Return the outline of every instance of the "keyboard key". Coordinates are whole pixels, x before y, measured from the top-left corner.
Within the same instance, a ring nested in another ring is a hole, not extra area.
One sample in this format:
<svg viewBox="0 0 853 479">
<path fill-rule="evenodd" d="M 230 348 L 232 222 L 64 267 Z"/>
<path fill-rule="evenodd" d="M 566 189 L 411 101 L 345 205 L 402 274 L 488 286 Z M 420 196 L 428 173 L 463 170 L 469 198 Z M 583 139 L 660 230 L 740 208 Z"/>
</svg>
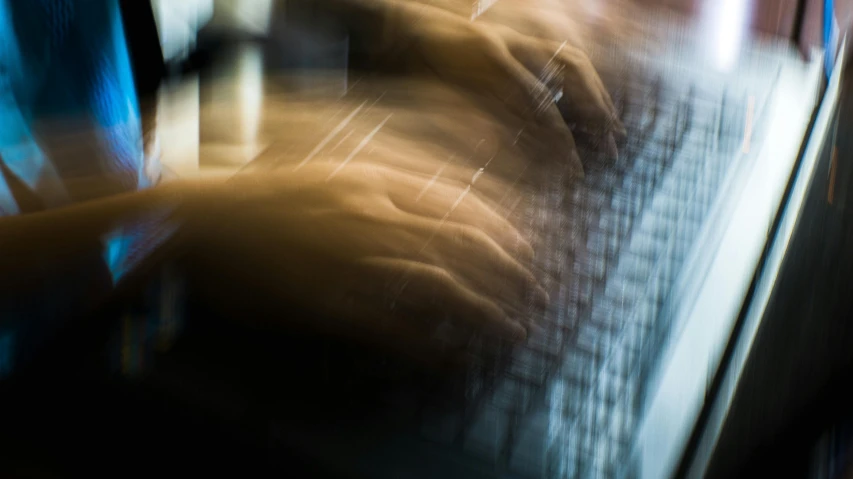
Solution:
<svg viewBox="0 0 853 479">
<path fill-rule="evenodd" d="M 523 418 L 523 422 L 518 431 L 514 446 L 509 457 L 509 469 L 526 477 L 543 477 L 545 470 L 545 462 L 547 449 L 548 430 L 551 421 L 559 421 L 560 417 L 551 417 L 546 411 L 540 410 Z"/>
<path fill-rule="evenodd" d="M 463 447 L 467 451 L 471 452 L 494 464 L 498 463 L 508 430 L 508 418 L 506 412 L 487 404 L 477 412 L 475 419 L 467 432 Z"/>
</svg>

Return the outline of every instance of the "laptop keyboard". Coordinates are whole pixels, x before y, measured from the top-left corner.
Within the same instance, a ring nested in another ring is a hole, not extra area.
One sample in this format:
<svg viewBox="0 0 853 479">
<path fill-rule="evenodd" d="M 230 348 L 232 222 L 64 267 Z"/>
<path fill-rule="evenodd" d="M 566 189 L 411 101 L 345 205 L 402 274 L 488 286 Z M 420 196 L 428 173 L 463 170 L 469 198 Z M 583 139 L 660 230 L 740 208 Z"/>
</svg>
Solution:
<svg viewBox="0 0 853 479">
<path fill-rule="evenodd" d="M 624 64 L 622 73 L 603 75 L 629 134 L 616 160 L 582 147 L 586 178 L 570 185 L 557 162 L 523 208 L 526 228 L 535 233 L 536 266 L 551 297 L 547 311 L 534 313 L 538 327 L 522 345 L 492 344 L 485 338 L 475 338 L 468 347 L 476 358 L 456 389 L 418 377 L 413 388 L 381 394 L 379 410 L 404 410 L 393 422 L 410 432 L 408 420 L 414 415 L 416 436 L 443 450 L 478 463 L 509 477 L 553 478 L 624 477 L 645 403 L 663 347 L 674 329 L 675 308 L 693 298 L 682 288 L 683 278 L 705 274 L 692 258 L 697 251 L 715 246 L 705 233 L 713 233 L 715 204 L 727 194 L 727 182 L 758 153 L 744 142 L 745 131 L 751 131 L 753 145 L 761 144 L 763 107 L 772 92 L 772 56 L 768 55 L 767 66 L 757 66 L 760 85 L 741 77 L 719 81 L 704 72 L 688 76 L 678 69 L 680 58 L 661 58 L 656 67 L 642 57 Z M 384 384 L 382 370 L 396 367 L 394 362 L 358 361 L 343 351 L 346 361 L 327 361 L 339 370 L 327 379 L 344 399 L 363 377 L 370 386 L 375 375 Z M 446 477 L 461 477 L 448 467 Z M 323 439 L 323 449 L 332 447 Z"/>
<path fill-rule="evenodd" d="M 617 160 L 582 149 L 586 175 L 581 185 L 569 188 L 559 173 L 551 174 L 526 215 L 530 229 L 544 233 L 535 249 L 546 254 L 537 258 L 551 296 L 550 308 L 536 320 L 539 326 L 524 345 L 511 350 L 502 345 L 503 352 L 470 367 L 464 386 L 464 399 L 457 408 L 424 409 L 420 434 L 428 439 L 461 450 L 521 477 L 615 477 L 629 458 L 631 440 L 636 432 L 648 383 L 660 352 L 672 329 L 672 310 L 679 302 L 677 287 L 691 251 L 702 244 L 700 235 L 732 169 L 753 155 L 744 144 L 748 116 L 753 139 L 760 135 L 760 101 L 744 90 L 680 80 L 660 74 L 644 78 L 621 76 L 611 90 L 629 134 Z M 495 345 L 478 345 L 491 351 Z"/>
</svg>

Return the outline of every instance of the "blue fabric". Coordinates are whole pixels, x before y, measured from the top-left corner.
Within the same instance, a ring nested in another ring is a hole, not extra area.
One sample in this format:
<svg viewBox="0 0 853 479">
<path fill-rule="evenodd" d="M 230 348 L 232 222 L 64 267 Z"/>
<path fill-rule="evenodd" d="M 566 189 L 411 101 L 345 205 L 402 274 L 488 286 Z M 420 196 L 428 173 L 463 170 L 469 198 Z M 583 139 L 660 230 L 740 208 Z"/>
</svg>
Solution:
<svg viewBox="0 0 853 479">
<path fill-rule="evenodd" d="M 834 0 L 825 0 L 824 5 L 824 23 L 823 27 L 824 35 L 824 46 L 826 54 L 825 59 L 825 68 L 827 78 L 831 76 L 835 59 L 836 47 L 834 44 L 833 32 L 834 24 Z"/>
<path fill-rule="evenodd" d="M 150 186 L 151 182 L 146 174 L 140 117 L 118 0 L 0 0 L 0 153 L 9 169 L 34 192 L 42 197 L 47 207 L 57 207 L 74 200 L 74 194 L 65 194 L 66 178 L 81 176 L 116 178 L 115 192 L 130 191 Z M 115 232 L 104 239 L 104 253 L 92 257 L 34 293 L 34 298 L 0 298 L 0 379 L 11 371 L 23 352 L 27 352 L 62 325 L 57 323 L 63 309 L 78 304 L 86 292 L 80 288 L 99 267 L 107 266 L 113 281 L 118 282 L 129 269 L 174 231 L 163 227 L 162 217 L 155 216 L 136 224 L 120 225 Z M 93 133 L 91 155 L 62 155 L 43 132 L 33 132 L 34 121 L 71 119 Z M 155 326 L 161 323 L 160 313 L 174 309 L 175 305 L 163 306 L 161 299 L 167 296 L 174 304 L 175 290 L 170 274 L 156 281 L 148 303 L 124 316 L 145 320 Z M 0 176 L 0 214 L 18 214 L 17 206 L 6 182 Z"/>
<path fill-rule="evenodd" d="M 58 158 L 52 159 L 61 174 L 87 175 L 108 172 L 121 177 L 123 188 L 135 189 L 143 175 L 142 140 L 130 61 L 124 39 L 118 0 L 5 0 L 6 17 L 11 20 L 13 31 L 4 33 L 4 40 L 11 36 L 9 44 L 18 47 L 6 53 L 14 59 L 8 63 L 19 66 L 19 74 L 14 77 L 12 88 L 24 120 L 71 117 L 80 122 L 88 120 L 100 127 L 99 147 L 111 154 L 96 164 L 71 163 L 57 164 Z"/>
</svg>

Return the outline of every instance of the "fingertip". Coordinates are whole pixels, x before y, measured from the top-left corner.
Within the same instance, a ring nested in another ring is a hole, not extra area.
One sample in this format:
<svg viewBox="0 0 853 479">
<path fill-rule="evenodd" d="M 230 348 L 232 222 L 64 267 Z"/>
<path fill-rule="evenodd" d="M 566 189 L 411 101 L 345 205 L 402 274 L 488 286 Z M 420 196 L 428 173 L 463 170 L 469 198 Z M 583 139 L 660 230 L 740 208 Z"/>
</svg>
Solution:
<svg viewBox="0 0 853 479">
<path fill-rule="evenodd" d="M 618 160 L 619 152 L 615 138 L 613 133 L 609 133 L 605 141 L 606 153 L 610 159 Z"/>
<path fill-rule="evenodd" d="M 513 341 L 522 341 L 526 339 L 528 334 L 527 329 L 520 323 L 512 318 L 511 316 L 504 314 L 500 320 L 494 323 L 493 334 L 494 334 L 501 338 Z"/>
<path fill-rule="evenodd" d="M 550 302 L 550 296 L 547 292 L 542 286 L 537 284 L 535 288 L 535 299 L 538 306 L 542 307 L 547 306 Z"/>
<path fill-rule="evenodd" d="M 505 323 L 506 327 L 506 331 L 509 339 L 519 342 L 526 340 L 528 335 L 527 329 L 522 326 L 518 323 L 511 320 L 507 317 Z"/>
<path fill-rule="evenodd" d="M 622 121 L 618 118 L 614 118 L 613 125 L 611 129 L 618 139 L 620 141 L 624 141 L 627 137 L 627 131 Z"/>
<path fill-rule="evenodd" d="M 572 149 L 569 155 L 569 165 L 571 169 L 570 174 L 573 179 L 580 179 L 584 178 L 583 163 L 576 149 Z"/>
<path fill-rule="evenodd" d="M 517 236 L 517 242 L 519 251 L 525 260 L 531 260 L 535 256 L 535 252 L 529 241 L 525 238 L 519 233 Z"/>
</svg>

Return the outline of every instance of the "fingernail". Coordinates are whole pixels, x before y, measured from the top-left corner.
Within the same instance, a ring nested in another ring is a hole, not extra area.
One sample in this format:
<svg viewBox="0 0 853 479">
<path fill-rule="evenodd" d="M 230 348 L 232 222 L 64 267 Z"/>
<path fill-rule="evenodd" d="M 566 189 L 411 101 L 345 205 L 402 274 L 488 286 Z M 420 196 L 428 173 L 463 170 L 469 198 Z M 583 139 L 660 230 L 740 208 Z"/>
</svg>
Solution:
<svg viewBox="0 0 853 479">
<path fill-rule="evenodd" d="M 541 326 L 537 324 L 533 323 L 529 323 L 528 328 L 528 336 L 532 336 L 543 333 L 545 329 Z"/>
</svg>

